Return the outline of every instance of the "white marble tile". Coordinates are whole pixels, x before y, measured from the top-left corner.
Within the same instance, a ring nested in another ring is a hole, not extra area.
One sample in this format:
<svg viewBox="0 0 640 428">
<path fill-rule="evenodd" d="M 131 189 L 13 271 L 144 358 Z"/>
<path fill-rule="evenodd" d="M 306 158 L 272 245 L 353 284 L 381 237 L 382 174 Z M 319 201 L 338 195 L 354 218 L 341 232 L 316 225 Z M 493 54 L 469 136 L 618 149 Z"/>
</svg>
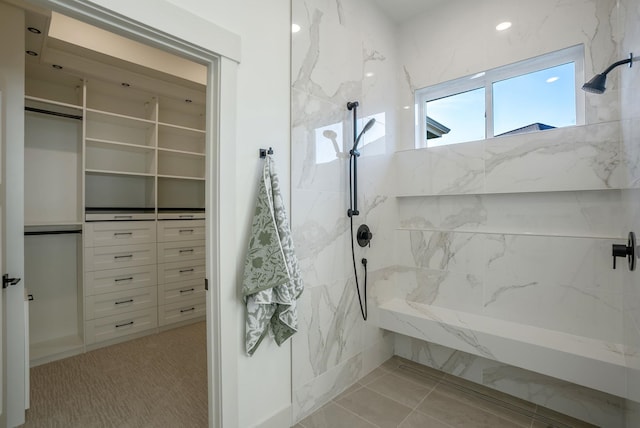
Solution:
<svg viewBox="0 0 640 428">
<path fill-rule="evenodd" d="M 485 191 L 490 192 L 515 192 L 604 189 L 621 187 L 619 127 L 618 121 L 594 125 L 557 129 L 523 135 L 499 137 L 485 141 Z"/>
<path fill-rule="evenodd" d="M 397 194 L 402 195 L 424 195 L 433 193 L 433 185 L 430 172 L 431 162 L 430 154 L 428 149 L 419 149 L 421 150 L 402 151 L 395 154 L 394 158 L 396 173 Z"/>
<path fill-rule="evenodd" d="M 456 311 L 396 299 L 380 305 L 380 323 L 382 327 L 391 331 L 476 355 L 492 360 L 522 368 L 618 396 L 624 396 L 625 392 L 624 380 L 625 374 L 623 346 L 608 342 L 569 334 Z"/>
<path fill-rule="evenodd" d="M 621 271 L 611 270 L 611 244 L 616 241 L 573 238 L 491 235 L 486 241 L 494 246 L 490 251 L 485 280 L 484 301 L 484 314 L 488 316 L 599 339 L 621 342 L 622 310 Z"/>
<path fill-rule="evenodd" d="M 350 238 L 349 223 L 346 215 L 347 205 L 344 199 L 344 194 L 323 192 L 301 191 L 293 190 L 294 201 L 292 205 L 292 228 L 293 238 L 296 245 L 296 250 L 306 287 L 312 287 L 332 282 L 346 278 L 351 268 L 350 259 Z"/>
<path fill-rule="evenodd" d="M 349 137 L 349 117 L 344 106 L 331 103 L 294 89 L 292 93 L 292 108 L 295 112 L 292 118 L 292 187 L 302 189 L 324 191 L 348 191 L 348 145 Z"/>
<path fill-rule="evenodd" d="M 399 227 L 410 229 L 436 229 L 453 230 L 460 229 L 465 231 L 486 230 L 487 218 L 487 211 L 484 205 L 484 197 L 480 195 L 461 195 L 458 196 L 415 197 L 398 198 Z"/>
<path fill-rule="evenodd" d="M 618 427 L 624 415 L 623 408 L 623 399 L 547 376 L 435 344 L 422 341 L 398 334 L 395 338 L 395 354 L 488 387 L 577 418 L 602 426 Z"/>
<path fill-rule="evenodd" d="M 484 195 L 482 200 L 487 216 L 486 227 L 480 230 L 487 231 L 498 231 L 506 233 L 511 233 L 549 235 L 615 237 L 620 236 L 620 226 L 621 218 L 620 207 L 621 195 L 619 190 L 604 190 L 598 191 L 556 192 Z"/>
<path fill-rule="evenodd" d="M 522 234 L 597 237 L 622 237 L 620 226 L 622 219 L 620 210 L 621 190 L 592 191 L 494 194 L 467 196 L 443 196 L 398 198 L 398 226 L 407 229 L 435 229 Z"/>
<path fill-rule="evenodd" d="M 446 231 L 397 230 L 396 235 L 396 264 L 404 266 L 426 268 L 450 272 L 467 273 L 481 277 L 484 271 L 485 264 L 483 253 L 486 238 L 484 234 Z"/>
<path fill-rule="evenodd" d="M 430 155 L 430 166 L 428 170 L 429 178 L 432 184 L 432 194 L 457 194 L 484 193 L 484 141 L 436 147 L 426 149 Z"/>
<path fill-rule="evenodd" d="M 482 301 L 483 289 L 482 278 L 471 274 L 415 268 L 397 268 L 394 278 L 396 282 L 394 296 L 410 301 L 471 313 L 481 314 L 483 310 Z"/>
<path fill-rule="evenodd" d="M 627 398 L 640 403 L 640 330 L 638 330 L 637 323 L 631 316 L 627 315 L 625 317 L 624 331 L 625 353 L 627 368 Z"/>
<path fill-rule="evenodd" d="M 622 157 L 623 161 L 625 183 L 625 187 L 632 188 L 640 188 L 640 144 L 637 143 L 640 136 L 640 119 L 635 118 L 633 119 L 625 120 L 621 122 Z"/>
<path fill-rule="evenodd" d="M 305 295 L 299 306 L 299 329 L 293 344 L 294 360 L 293 358 L 294 388 L 299 387 L 349 359 L 362 350 L 362 335 L 363 321 L 361 317 L 353 280 L 347 280 L 305 290 Z"/>
<path fill-rule="evenodd" d="M 363 354 L 359 354 L 315 378 L 311 381 L 301 386 L 293 388 L 293 421 L 299 421 L 328 402 L 358 380 L 363 374 Z"/>
</svg>

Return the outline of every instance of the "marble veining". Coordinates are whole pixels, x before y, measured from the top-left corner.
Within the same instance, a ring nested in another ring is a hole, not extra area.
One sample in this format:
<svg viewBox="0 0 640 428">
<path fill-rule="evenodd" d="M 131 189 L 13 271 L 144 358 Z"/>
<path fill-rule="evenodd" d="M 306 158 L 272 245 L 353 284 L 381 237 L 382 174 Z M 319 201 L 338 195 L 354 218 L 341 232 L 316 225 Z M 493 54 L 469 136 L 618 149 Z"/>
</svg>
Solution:
<svg viewBox="0 0 640 428">
<path fill-rule="evenodd" d="M 535 281 L 524 284 L 519 284 L 502 287 L 498 288 L 489 298 L 484 304 L 485 308 L 498 300 L 501 294 L 513 291 L 520 289 L 538 285 L 538 281 Z"/>
</svg>

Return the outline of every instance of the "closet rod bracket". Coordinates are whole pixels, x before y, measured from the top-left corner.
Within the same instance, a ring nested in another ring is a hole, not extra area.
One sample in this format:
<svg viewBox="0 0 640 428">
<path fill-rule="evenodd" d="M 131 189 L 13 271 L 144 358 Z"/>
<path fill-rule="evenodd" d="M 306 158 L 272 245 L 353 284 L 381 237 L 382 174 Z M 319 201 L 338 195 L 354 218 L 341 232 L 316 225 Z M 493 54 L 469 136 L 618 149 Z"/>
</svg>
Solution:
<svg viewBox="0 0 640 428">
<path fill-rule="evenodd" d="M 9 278 L 9 274 L 4 274 L 2 278 L 2 288 L 4 289 L 9 287 L 10 286 L 17 285 L 21 280 L 21 278 Z"/>
</svg>

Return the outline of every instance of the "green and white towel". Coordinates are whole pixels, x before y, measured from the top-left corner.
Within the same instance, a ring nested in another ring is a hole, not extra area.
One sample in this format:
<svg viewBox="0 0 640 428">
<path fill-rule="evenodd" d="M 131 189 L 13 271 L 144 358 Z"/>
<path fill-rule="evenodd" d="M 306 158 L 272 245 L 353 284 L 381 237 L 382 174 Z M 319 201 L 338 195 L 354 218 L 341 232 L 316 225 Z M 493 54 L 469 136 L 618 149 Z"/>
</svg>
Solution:
<svg viewBox="0 0 640 428">
<path fill-rule="evenodd" d="M 242 292 L 246 307 L 246 351 L 248 355 L 253 355 L 262 340 L 270 332 L 279 346 L 297 331 L 297 319 L 296 300 L 302 294 L 303 284 L 293 243 L 278 178 L 276 174 L 272 157 L 267 154 L 260 183 L 244 270 Z"/>
</svg>

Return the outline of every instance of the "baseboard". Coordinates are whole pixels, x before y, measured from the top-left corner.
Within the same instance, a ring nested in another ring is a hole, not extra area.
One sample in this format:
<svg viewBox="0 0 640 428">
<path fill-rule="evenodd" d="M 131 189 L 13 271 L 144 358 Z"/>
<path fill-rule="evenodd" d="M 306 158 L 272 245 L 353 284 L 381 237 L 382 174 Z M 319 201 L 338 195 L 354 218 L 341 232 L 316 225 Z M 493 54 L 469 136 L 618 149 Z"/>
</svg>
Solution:
<svg viewBox="0 0 640 428">
<path fill-rule="evenodd" d="M 293 406 L 289 405 L 284 408 L 262 422 L 255 425 L 254 428 L 278 428 L 291 427 L 292 423 L 292 407 Z"/>
</svg>

